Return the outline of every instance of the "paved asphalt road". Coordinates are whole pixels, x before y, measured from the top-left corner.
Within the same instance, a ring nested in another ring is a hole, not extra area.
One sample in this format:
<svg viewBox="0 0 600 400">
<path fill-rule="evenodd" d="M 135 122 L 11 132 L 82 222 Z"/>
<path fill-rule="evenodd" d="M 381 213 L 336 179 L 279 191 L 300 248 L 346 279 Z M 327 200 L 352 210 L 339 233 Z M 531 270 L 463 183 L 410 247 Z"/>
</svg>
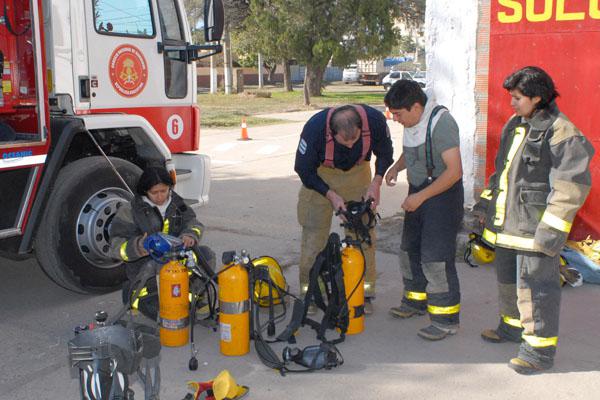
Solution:
<svg viewBox="0 0 600 400">
<path fill-rule="evenodd" d="M 248 399 L 462 399 L 597 399 L 600 392 L 600 287 L 592 285 L 563 289 L 560 343 L 555 369 L 551 373 L 532 377 L 519 376 L 506 367 L 506 362 L 517 353 L 515 344 L 486 345 L 478 336 L 481 330 L 497 323 L 495 272 L 488 266 L 472 270 L 462 263 L 458 266 L 462 289 L 461 329 L 457 335 L 439 343 L 424 342 L 416 336 L 416 331 L 427 324 L 426 316 L 401 322 L 387 315 L 388 307 L 398 304 L 400 296 L 400 276 L 395 255 L 380 250 L 377 254 L 378 270 L 378 293 L 374 314 L 368 317 L 364 334 L 348 338 L 339 347 L 345 359 L 344 366 L 328 372 L 281 377 L 261 364 L 252 348 L 248 356 L 233 358 L 220 356 L 218 349 L 219 334 L 201 328 L 197 329 L 200 369 L 193 373 L 187 370 L 188 348 L 162 348 L 162 384 L 161 399 L 176 400 L 184 398 L 187 380 L 208 381 L 224 368 L 229 369 L 240 384 L 251 386 Z M 293 171 L 293 158 L 300 130 L 309 113 L 292 113 L 284 116 L 291 123 L 260 128 L 249 127 L 250 142 L 237 141 L 239 130 L 203 131 L 201 147 L 212 157 L 211 203 L 200 212 L 200 218 L 207 226 L 206 242 L 219 254 L 223 251 L 246 249 L 254 256 L 266 254 L 276 257 L 284 266 L 289 283 L 297 290 L 297 266 L 300 232 L 295 219 L 296 198 L 300 183 Z M 34 259 L 18 262 L 0 259 L 0 268 L 3 278 L 0 284 L 0 399 L 78 399 L 78 382 L 71 378 L 67 362 L 66 342 L 72 337 L 72 327 L 89 320 L 97 309 L 116 311 L 121 297 L 116 293 L 100 296 L 77 295 L 56 287 L 40 271 Z M 407 186 L 401 182 L 397 188 L 384 190 L 380 214 L 389 222 L 398 209 Z M 299 337 L 300 345 L 314 344 L 314 333 L 305 327 Z M 393 125 L 392 134 L 398 147 L 401 131 Z M 138 381 L 133 383 L 137 399 L 144 398 Z M 397 238 L 388 230 L 388 242 Z"/>
</svg>

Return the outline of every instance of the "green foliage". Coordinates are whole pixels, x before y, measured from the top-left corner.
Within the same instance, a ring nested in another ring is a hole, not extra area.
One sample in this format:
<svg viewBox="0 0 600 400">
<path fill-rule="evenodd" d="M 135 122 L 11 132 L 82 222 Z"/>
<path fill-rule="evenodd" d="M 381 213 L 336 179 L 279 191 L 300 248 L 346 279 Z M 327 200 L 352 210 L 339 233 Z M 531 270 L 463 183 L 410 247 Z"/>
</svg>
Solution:
<svg viewBox="0 0 600 400">
<path fill-rule="evenodd" d="M 203 21 L 204 13 L 203 5 L 205 0 L 184 0 L 184 6 L 189 25 L 192 33 L 192 38 L 194 43 L 204 43 Z"/>
<path fill-rule="evenodd" d="M 250 0 L 250 13 L 234 38 L 238 51 L 255 54 L 261 52 L 267 60 L 295 59 L 299 63 L 307 66 L 309 73 L 320 80 L 320 73 L 331 60 L 334 65 L 343 66 L 359 59 L 375 59 L 389 55 L 394 47 L 398 45 L 399 33 L 393 22 L 398 20 L 412 26 L 418 26 L 424 18 L 425 0 Z"/>
<path fill-rule="evenodd" d="M 403 36 L 399 38 L 397 46 L 393 49 L 394 54 L 398 54 L 402 55 L 407 54 L 414 53 L 414 52 L 416 48 L 416 44 L 413 38 L 409 36 Z"/>
<path fill-rule="evenodd" d="M 393 9 L 393 15 L 396 19 L 409 27 L 418 28 L 424 26 L 425 18 L 426 0 L 395 0 L 395 6 Z"/>
</svg>

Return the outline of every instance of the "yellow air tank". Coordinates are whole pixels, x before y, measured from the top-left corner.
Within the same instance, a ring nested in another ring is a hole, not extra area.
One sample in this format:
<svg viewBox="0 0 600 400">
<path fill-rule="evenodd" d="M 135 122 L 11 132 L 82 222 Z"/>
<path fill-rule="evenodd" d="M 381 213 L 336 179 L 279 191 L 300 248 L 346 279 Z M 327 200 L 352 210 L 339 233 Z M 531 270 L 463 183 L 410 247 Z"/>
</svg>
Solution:
<svg viewBox="0 0 600 400">
<path fill-rule="evenodd" d="M 222 268 L 226 270 L 218 275 L 219 299 L 220 350 L 223 355 L 232 356 L 238 356 L 243 355 L 249 352 L 250 340 L 250 317 L 249 284 L 248 271 L 238 263 L 237 264 L 229 263 Z"/>
<path fill-rule="evenodd" d="M 189 340 L 189 281 L 187 268 L 178 261 L 171 261 L 163 266 L 159 274 L 159 310 L 160 332 L 160 341 L 163 346 L 176 347 L 186 345 Z"/>
<path fill-rule="evenodd" d="M 364 326 L 364 259 L 360 249 L 351 245 L 349 245 L 341 251 L 342 261 L 342 268 L 344 276 L 344 283 L 347 302 L 349 313 L 349 324 L 346 334 L 351 335 L 363 332 Z"/>
</svg>

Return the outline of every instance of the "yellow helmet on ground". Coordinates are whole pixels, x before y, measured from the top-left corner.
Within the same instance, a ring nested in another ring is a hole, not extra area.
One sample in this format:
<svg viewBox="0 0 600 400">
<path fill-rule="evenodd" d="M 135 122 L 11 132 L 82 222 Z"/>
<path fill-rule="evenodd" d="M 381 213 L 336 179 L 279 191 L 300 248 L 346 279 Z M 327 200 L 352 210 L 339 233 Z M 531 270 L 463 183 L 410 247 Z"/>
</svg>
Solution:
<svg viewBox="0 0 600 400">
<path fill-rule="evenodd" d="M 465 251 L 464 258 L 465 262 L 469 264 L 472 268 L 482 264 L 488 264 L 493 262 L 495 258 L 495 249 L 483 241 L 481 235 L 474 233 L 469 233 L 469 242 L 467 243 L 467 247 Z M 471 260 L 472 257 L 473 263 Z"/>
<path fill-rule="evenodd" d="M 284 293 L 282 293 L 280 289 L 288 292 L 288 286 L 282 270 L 278 262 L 274 258 L 267 256 L 262 256 L 252 260 L 252 263 L 255 268 L 267 268 L 272 284 L 272 300 L 274 305 L 281 304 Z M 269 282 L 262 280 L 256 280 L 253 291 L 254 297 L 254 301 L 262 307 L 268 307 L 270 302 L 269 299 Z"/>
<path fill-rule="evenodd" d="M 570 267 L 566 259 L 560 254 L 560 264 L 559 268 L 560 276 L 561 286 L 568 284 L 573 287 L 580 287 L 583 283 L 583 277 L 581 274 L 576 268 Z"/>
</svg>

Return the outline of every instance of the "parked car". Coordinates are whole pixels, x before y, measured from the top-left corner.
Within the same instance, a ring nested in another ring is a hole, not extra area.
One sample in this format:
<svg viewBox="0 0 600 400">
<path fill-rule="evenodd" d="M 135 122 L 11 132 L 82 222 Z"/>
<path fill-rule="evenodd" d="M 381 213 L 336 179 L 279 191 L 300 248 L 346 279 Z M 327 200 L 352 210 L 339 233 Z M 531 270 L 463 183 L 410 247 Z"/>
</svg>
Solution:
<svg viewBox="0 0 600 400">
<path fill-rule="evenodd" d="M 345 68 L 343 69 L 342 78 L 342 80 L 345 84 L 357 82 L 358 80 L 358 72 L 357 65 L 353 64 L 352 64 Z"/>
<path fill-rule="evenodd" d="M 414 80 L 419 83 L 420 86 L 424 88 L 426 85 L 426 72 L 424 71 L 417 71 L 412 74 L 413 80 Z"/>
<path fill-rule="evenodd" d="M 413 78 L 410 72 L 406 71 L 392 71 L 386 75 L 382 80 L 381 83 L 386 91 L 398 80 L 403 79 L 413 80 Z"/>
</svg>

